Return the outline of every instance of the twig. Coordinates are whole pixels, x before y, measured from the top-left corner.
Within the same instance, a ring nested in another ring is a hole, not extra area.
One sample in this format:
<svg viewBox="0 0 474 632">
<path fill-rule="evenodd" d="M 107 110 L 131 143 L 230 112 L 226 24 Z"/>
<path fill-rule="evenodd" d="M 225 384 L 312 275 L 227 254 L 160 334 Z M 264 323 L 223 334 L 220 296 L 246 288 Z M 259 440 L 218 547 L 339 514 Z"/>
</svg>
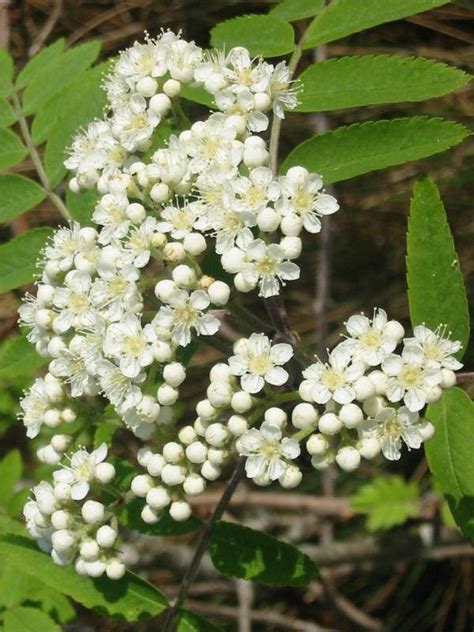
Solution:
<svg viewBox="0 0 474 632">
<path fill-rule="evenodd" d="M 15 113 L 17 117 L 24 141 L 29 152 L 42 185 L 47 195 L 64 219 L 70 221 L 71 217 L 67 208 L 61 199 L 52 189 L 49 180 L 31 136 L 17 93 L 13 90 L 10 96 Z"/>
<path fill-rule="evenodd" d="M 62 14 L 63 4 L 62 0 L 55 0 L 53 8 L 48 18 L 40 32 L 28 51 L 28 55 L 30 58 L 40 51 L 53 29 Z"/>
<path fill-rule="evenodd" d="M 173 632 L 175 631 L 180 608 L 186 599 L 190 585 L 194 579 L 198 571 L 203 556 L 207 549 L 214 524 L 221 518 L 235 491 L 243 475 L 244 469 L 245 459 L 241 458 L 227 484 L 223 494 L 206 524 L 201 531 L 193 558 L 183 578 L 180 591 L 172 606 L 168 609 L 162 632 Z"/>
<path fill-rule="evenodd" d="M 335 632 L 328 628 L 322 627 L 317 624 L 296 619 L 293 617 L 274 612 L 255 611 L 251 613 L 251 620 L 255 622 L 265 623 L 274 626 L 284 631 L 301 632 Z M 224 618 L 238 619 L 239 613 L 238 609 L 230 606 L 218 606 L 211 604 L 206 604 L 196 600 L 189 600 L 188 603 L 193 610 L 199 611 L 205 614 L 213 615 Z"/>
<path fill-rule="evenodd" d="M 241 579 L 236 580 L 236 585 L 239 605 L 238 614 L 238 628 L 239 632 L 251 632 L 251 620 L 252 614 L 251 610 L 253 599 L 253 586 L 251 582 Z"/>
<path fill-rule="evenodd" d="M 456 376 L 456 382 L 460 384 L 468 382 L 473 382 L 474 380 L 474 372 L 464 372 L 462 373 L 457 373 Z"/>
</svg>

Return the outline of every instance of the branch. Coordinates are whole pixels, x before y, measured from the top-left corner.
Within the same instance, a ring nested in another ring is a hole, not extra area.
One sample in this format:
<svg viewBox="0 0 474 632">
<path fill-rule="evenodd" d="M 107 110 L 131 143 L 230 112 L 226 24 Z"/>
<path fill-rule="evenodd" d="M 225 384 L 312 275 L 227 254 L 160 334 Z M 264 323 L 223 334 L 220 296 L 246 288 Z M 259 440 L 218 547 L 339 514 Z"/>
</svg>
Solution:
<svg viewBox="0 0 474 632">
<path fill-rule="evenodd" d="M 179 611 L 187 596 L 191 584 L 197 574 L 202 558 L 206 551 L 211 537 L 212 530 L 214 523 L 221 518 L 233 495 L 243 475 L 245 462 L 245 458 L 240 458 L 236 467 L 232 475 L 227 484 L 223 494 L 199 536 L 197 547 L 192 560 L 187 570 L 183 579 L 180 591 L 172 606 L 168 609 L 162 632 L 175 632 Z"/>
</svg>

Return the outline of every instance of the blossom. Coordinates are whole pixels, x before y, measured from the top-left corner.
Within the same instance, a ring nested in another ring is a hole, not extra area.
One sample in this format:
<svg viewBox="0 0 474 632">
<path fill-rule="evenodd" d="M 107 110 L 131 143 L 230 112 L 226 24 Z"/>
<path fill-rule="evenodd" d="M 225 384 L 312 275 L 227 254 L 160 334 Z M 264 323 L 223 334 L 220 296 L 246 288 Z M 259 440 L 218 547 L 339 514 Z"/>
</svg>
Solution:
<svg viewBox="0 0 474 632">
<path fill-rule="evenodd" d="M 403 400 L 408 409 L 413 412 L 421 410 L 426 404 L 428 394 L 431 388 L 441 383 L 443 375 L 440 367 L 429 365 L 426 360 L 423 350 L 417 346 L 405 346 L 401 355 L 392 354 L 385 358 L 382 364 L 382 370 L 389 376 L 386 387 L 386 394 L 389 401 L 396 402 Z"/>
<path fill-rule="evenodd" d="M 353 360 L 349 351 L 339 344 L 329 355 L 327 364 L 319 361 L 303 371 L 304 380 L 301 384 L 300 389 L 309 385 L 312 401 L 323 405 L 332 399 L 339 404 L 347 404 L 354 400 L 356 395 L 353 384 L 364 374 L 364 364 L 359 360 Z"/>
<path fill-rule="evenodd" d="M 122 239 L 127 233 L 130 226 L 130 221 L 126 213 L 127 208 L 129 204 L 128 198 L 122 194 L 106 194 L 101 198 L 94 211 L 92 218 L 96 224 L 103 226 L 99 236 L 99 242 L 103 244 L 109 243 L 114 239 Z"/>
<path fill-rule="evenodd" d="M 297 458 L 300 453 L 300 447 L 297 440 L 282 436 L 282 432 L 279 426 L 264 421 L 259 430 L 253 428 L 241 436 L 237 443 L 237 448 L 240 455 L 247 457 L 245 467 L 247 476 L 263 484 L 279 479 L 285 472 L 288 467 L 288 462 Z"/>
<path fill-rule="evenodd" d="M 384 455 L 388 460 L 398 460 L 401 455 L 401 450 L 403 441 L 409 449 L 418 449 L 426 438 L 430 438 L 434 430 L 432 424 L 420 418 L 417 412 L 410 411 L 405 405 L 397 409 L 389 407 L 382 408 L 376 415 L 374 419 L 363 423 L 361 430 L 363 437 L 367 435 L 376 437 L 380 443 L 381 448 Z"/>
<path fill-rule="evenodd" d="M 72 270 L 66 275 L 63 286 L 56 289 L 53 300 L 54 306 L 60 310 L 54 321 L 54 329 L 58 332 L 63 333 L 74 327 L 79 327 L 91 316 L 93 309 L 91 303 L 89 294 L 92 282 L 91 276 L 88 273 L 77 270 Z"/>
<path fill-rule="evenodd" d="M 104 353 L 118 361 L 120 369 L 125 376 L 130 378 L 134 378 L 138 376 L 143 368 L 150 365 L 154 359 L 153 354 L 147 333 L 142 327 L 139 318 L 132 314 L 127 313 L 120 322 L 111 324 L 107 329 L 104 344 Z"/>
<path fill-rule="evenodd" d="M 232 374 L 241 378 L 241 385 L 243 390 L 253 394 L 261 391 L 266 382 L 275 386 L 281 386 L 288 380 L 289 374 L 281 365 L 287 363 L 294 354 L 291 345 L 283 343 L 272 345 L 268 337 L 263 334 L 254 333 L 247 339 L 240 339 L 234 349 L 235 355 L 230 357 L 228 361 Z"/>
<path fill-rule="evenodd" d="M 211 314 L 207 314 L 203 311 L 210 305 L 209 295 L 204 290 L 197 290 L 190 293 L 184 290 L 174 290 L 167 299 L 168 304 L 161 307 L 151 325 L 158 331 L 162 330 L 168 333 L 174 343 L 181 346 L 187 346 L 191 340 L 191 333 L 194 328 L 198 335 L 212 335 L 218 331 L 220 324 L 219 320 Z"/>
<path fill-rule="evenodd" d="M 428 366 L 447 368 L 454 371 L 463 367 L 462 363 L 452 356 L 460 350 L 462 346 L 459 341 L 451 340 L 445 336 L 445 327 L 439 326 L 434 332 L 423 325 L 419 325 L 414 328 L 414 337 L 404 339 L 405 345 L 415 347 L 421 349 Z"/>
<path fill-rule="evenodd" d="M 71 498 L 74 500 L 82 500 L 89 493 L 90 484 L 95 478 L 97 465 L 103 462 L 107 456 L 107 446 L 103 442 L 98 448 L 90 453 L 86 449 L 81 449 L 74 453 L 70 460 L 70 465 L 54 472 L 53 476 L 55 481 L 59 483 L 65 483 L 71 486 Z"/>
<path fill-rule="evenodd" d="M 395 321 L 388 321 L 387 315 L 385 311 L 381 309 L 376 309 L 372 320 L 361 314 L 351 316 L 345 324 L 349 337 L 342 345 L 350 349 L 353 355 L 370 366 L 375 366 L 380 364 L 386 356 L 393 352 L 403 335 L 403 328 Z M 398 326 L 392 327 L 395 322 Z"/>
<path fill-rule="evenodd" d="M 258 295 L 267 298 L 279 294 L 280 284 L 284 285 L 284 281 L 298 279 L 300 275 L 300 269 L 296 264 L 287 260 L 280 246 L 276 244 L 272 244 L 266 245 L 264 241 L 260 239 L 253 240 L 249 242 L 247 238 L 243 238 L 238 244 L 246 252 L 246 260 L 241 269 L 241 274 L 245 282 L 250 288 L 255 287 L 258 283 L 260 290 Z"/>
</svg>

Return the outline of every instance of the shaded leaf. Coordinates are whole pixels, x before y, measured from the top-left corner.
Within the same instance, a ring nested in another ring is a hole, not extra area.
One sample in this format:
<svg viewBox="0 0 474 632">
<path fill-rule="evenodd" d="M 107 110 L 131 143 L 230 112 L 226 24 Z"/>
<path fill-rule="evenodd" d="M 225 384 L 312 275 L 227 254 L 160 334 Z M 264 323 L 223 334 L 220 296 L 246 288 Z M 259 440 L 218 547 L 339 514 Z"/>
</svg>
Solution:
<svg viewBox="0 0 474 632">
<path fill-rule="evenodd" d="M 0 47 L 0 96 L 8 95 L 11 89 L 14 65 L 13 60 L 11 56 L 6 49 Z"/>
<path fill-rule="evenodd" d="M 10 127 L 16 120 L 16 115 L 12 107 L 8 101 L 4 98 L 0 98 L 0 128 Z"/>
<path fill-rule="evenodd" d="M 429 59 L 386 55 L 369 55 L 365 56 L 353 56 L 333 59 L 309 66 L 299 77 L 304 90 L 298 94 L 299 103 L 296 110 L 301 112 L 320 111 L 327 111 L 358 106 L 377 104 L 421 101 L 429 98 L 441 96 L 467 83 L 470 78 L 468 74 L 456 68 Z"/>
<path fill-rule="evenodd" d="M 17 607 L 6 612 L 4 618 L 4 632 L 61 632 L 61 628 L 45 613 L 35 608 L 29 607 Z"/>
<path fill-rule="evenodd" d="M 413 117 L 388 120 L 371 121 L 341 127 L 316 136 L 302 143 L 291 152 L 282 165 L 281 172 L 293 166 L 300 165 L 323 176 L 325 184 L 348 179 L 362 174 L 426 157 L 441 152 L 458 143 L 468 136 L 470 132 L 463 125 L 439 118 L 421 117 Z"/>
<path fill-rule="evenodd" d="M 435 428 L 435 433 L 432 439 L 425 443 L 425 450 L 429 466 L 436 482 L 447 500 L 454 519 L 464 535 L 474 542 L 474 460 L 472 456 L 472 447 L 474 443 L 474 404 L 468 395 L 462 390 L 458 388 L 453 388 L 443 392 L 441 399 L 435 403 L 429 404 L 425 417 L 433 423 Z"/>
<path fill-rule="evenodd" d="M 266 57 L 273 57 L 287 54 L 294 49 L 294 35 L 292 27 L 286 22 L 276 17 L 269 15 L 255 15 L 251 14 L 227 20 L 216 25 L 211 31 L 211 46 L 221 48 L 228 52 L 232 47 L 243 46 L 247 48 L 252 56 L 259 55 Z"/>
<path fill-rule="evenodd" d="M 295 547 L 262 532 L 239 525 L 220 521 L 213 526 L 209 549 L 214 566 L 224 575 L 250 580 L 272 585 L 295 586 L 307 584 L 311 580 L 318 576 L 318 570 L 310 558 Z"/>
<path fill-rule="evenodd" d="M 122 580 L 114 581 L 104 577 L 94 580 L 77 574 L 72 567 L 62 567 L 53 563 L 49 555 L 37 549 L 36 545 L 26 538 L 19 536 L 3 536 L 0 541 L 2 551 L 7 557 L 8 563 L 20 568 L 23 572 L 66 595 L 81 604 L 100 613 L 130 621 L 134 621 L 158 615 L 166 609 L 167 605 L 166 599 L 155 587 L 128 571 Z"/>
<path fill-rule="evenodd" d="M 424 323 L 433 330 L 440 325 L 446 325 L 453 338 L 461 341 L 465 350 L 469 337 L 469 313 L 465 287 L 444 207 L 437 188 L 433 181 L 428 178 L 416 183 L 410 209 L 407 240 L 407 271 L 408 295 L 411 321 L 413 326 Z M 462 358 L 462 351 L 456 355 Z"/>
<path fill-rule="evenodd" d="M 15 174 L 0 175 L 0 189 L 1 193 L 0 200 L 0 221 L 5 222 L 29 210 L 38 204 L 45 198 L 46 194 L 44 190 L 34 181 L 26 177 Z"/>
<path fill-rule="evenodd" d="M 358 513 L 367 514 L 367 527 L 369 531 L 385 530 L 404 523 L 411 518 L 417 517 L 419 510 L 419 490 L 416 484 L 407 482 L 399 476 L 392 476 L 383 478 L 376 478 L 370 483 L 361 487 L 351 499 L 351 508 Z"/>
<path fill-rule="evenodd" d="M 190 101 L 192 101 L 208 107 L 210 109 L 217 109 L 214 101 L 214 97 L 205 90 L 202 86 L 196 85 L 197 86 L 182 84 L 180 96 Z"/>
<path fill-rule="evenodd" d="M 15 486 L 19 481 L 22 473 L 23 467 L 22 459 L 19 450 L 15 449 L 7 453 L 5 457 L 0 462 L 0 505 L 5 506 L 13 495 Z"/>
<path fill-rule="evenodd" d="M 26 148 L 16 133 L 15 133 L 9 129 L 0 129 L 0 169 L 4 169 L 16 165 L 22 161 L 28 153 Z"/>
<path fill-rule="evenodd" d="M 32 57 L 19 73 L 16 79 L 15 86 L 17 89 L 21 89 L 25 87 L 31 79 L 33 79 L 40 73 L 44 72 L 44 68 L 52 63 L 52 61 L 60 56 L 64 49 L 65 42 L 64 38 L 60 38 L 40 51 L 39 53 Z"/>
<path fill-rule="evenodd" d="M 46 363 L 48 359 L 41 356 L 37 353 L 35 347 L 25 338 L 21 336 L 16 336 L 5 339 L 0 346 L 0 379 L 6 379 L 11 380 L 20 377 L 29 377 L 34 375 L 38 369 Z"/>
<path fill-rule="evenodd" d="M 9 242 L 0 246 L 0 293 L 6 292 L 10 290 L 31 283 L 35 278 L 37 274 L 37 268 L 36 263 L 39 257 L 41 251 L 45 245 L 48 238 L 53 234 L 53 230 L 49 228 L 37 228 L 24 233 L 13 239 Z"/>
<path fill-rule="evenodd" d="M 277 3 L 271 10 L 269 14 L 284 20 L 291 22 L 314 16 L 322 10 L 326 0 L 284 0 Z"/>
<path fill-rule="evenodd" d="M 99 194 L 95 189 L 83 191 L 79 193 L 73 193 L 68 187 L 66 190 L 66 205 L 72 218 L 82 226 L 95 226 L 91 218 L 100 196 Z"/>
<path fill-rule="evenodd" d="M 204 618 L 192 612 L 182 609 L 180 615 L 177 626 L 177 632 L 221 632 L 221 630 Z"/>
<path fill-rule="evenodd" d="M 383 0 L 365 0 L 354 7 L 354 0 L 332 0 L 330 4 L 315 18 L 309 27 L 306 38 L 304 48 L 309 48 L 343 38 L 353 33 L 359 32 L 377 25 L 407 17 L 446 4 L 449 0 Z"/>
</svg>

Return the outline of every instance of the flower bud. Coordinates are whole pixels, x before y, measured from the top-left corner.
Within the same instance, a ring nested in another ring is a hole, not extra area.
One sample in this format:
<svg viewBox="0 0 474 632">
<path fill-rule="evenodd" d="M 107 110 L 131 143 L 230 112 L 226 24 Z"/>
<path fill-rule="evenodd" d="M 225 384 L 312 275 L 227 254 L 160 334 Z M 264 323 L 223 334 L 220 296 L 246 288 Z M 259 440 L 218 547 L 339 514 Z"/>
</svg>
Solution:
<svg viewBox="0 0 474 632">
<path fill-rule="evenodd" d="M 211 405 L 210 400 L 206 399 L 198 402 L 196 406 L 196 412 L 203 421 L 208 420 L 212 418 L 217 414 L 217 410 Z"/>
<path fill-rule="evenodd" d="M 350 403 L 342 406 L 339 412 L 339 418 L 347 428 L 354 428 L 358 426 L 363 420 L 364 416 L 362 410 L 356 404 Z"/>
<path fill-rule="evenodd" d="M 321 434 L 317 433 L 310 436 L 307 441 L 306 446 L 308 453 L 314 456 L 319 455 L 323 455 L 327 452 L 329 448 L 329 444 L 326 438 Z"/>
<path fill-rule="evenodd" d="M 182 459 L 184 455 L 184 451 L 182 447 L 179 443 L 175 442 L 169 442 L 164 445 L 162 452 L 164 459 L 169 463 L 178 463 Z"/>
<path fill-rule="evenodd" d="M 211 423 L 206 430 L 205 437 L 206 441 L 212 446 L 218 448 L 223 446 L 227 440 L 229 435 L 229 431 L 223 424 L 219 423 Z"/>
<path fill-rule="evenodd" d="M 199 255 L 205 251 L 207 247 L 207 243 L 205 237 L 199 233 L 189 233 L 184 237 L 183 244 L 184 248 L 190 255 L 195 256 Z"/>
<path fill-rule="evenodd" d="M 279 477 L 279 482 L 282 487 L 286 489 L 292 489 L 296 487 L 301 483 L 302 477 L 302 473 L 297 466 L 293 465 L 289 465 L 286 469 L 284 473 Z"/>
<path fill-rule="evenodd" d="M 164 406 L 170 406 L 174 404 L 178 399 L 179 393 L 176 389 L 167 384 L 162 384 L 157 391 L 157 398 L 159 403 Z"/>
<path fill-rule="evenodd" d="M 188 288 L 192 287 L 196 282 L 196 275 L 193 269 L 189 266 L 185 264 L 179 264 L 172 272 L 172 277 L 177 286 Z"/>
<path fill-rule="evenodd" d="M 157 523 L 159 518 L 149 505 L 145 505 L 141 512 L 141 517 L 144 522 L 148 524 L 152 524 Z"/>
<path fill-rule="evenodd" d="M 245 433 L 248 429 L 248 425 L 247 420 L 243 417 L 239 415 L 232 415 L 229 419 L 227 425 L 228 430 L 235 436 L 240 436 Z"/>
<path fill-rule="evenodd" d="M 106 574 L 108 578 L 113 580 L 117 580 L 121 579 L 124 575 L 126 570 L 125 565 L 117 558 L 112 558 L 106 562 L 105 569 Z"/>
<path fill-rule="evenodd" d="M 102 462 L 97 465 L 95 469 L 95 476 L 99 482 L 103 484 L 107 484 L 111 482 L 115 475 L 115 468 L 111 463 Z"/>
<path fill-rule="evenodd" d="M 345 471 L 350 472 L 355 470 L 359 467 L 361 458 L 359 451 L 355 448 L 351 446 L 346 446 L 341 448 L 337 451 L 335 459 L 338 465 Z"/>
<path fill-rule="evenodd" d="M 164 203 L 169 199 L 171 191 L 168 185 L 164 183 L 157 183 L 153 185 L 150 191 L 150 198 L 158 204 Z"/>
<path fill-rule="evenodd" d="M 179 95 L 181 91 L 181 83 L 174 79 L 169 79 L 163 83 L 163 91 L 169 98 L 173 98 Z"/>
<path fill-rule="evenodd" d="M 158 88 L 158 84 L 156 80 L 151 77 L 144 77 L 137 82 L 136 86 L 136 90 L 138 94 L 142 96 L 147 98 L 151 97 L 156 94 Z"/>
<path fill-rule="evenodd" d="M 289 260 L 298 258 L 301 254 L 302 250 L 302 240 L 297 236 L 285 236 L 280 242 L 280 247 L 285 255 Z"/>
<path fill-rule="evenodd" d="M 245 391 L 237 391 L 232 397 L 231 402 L 231 406 L 234 411 L 238 413 L 244 413 L 248 411 L 252 408 L 253 404 L 252 398 L 250 394 Z"/>
<path fill-rule="evenodd" d="M 302 429 L 307 429 L 315 426 L 318 419 L 318 413 L 315 408 L 309 403 L 304 402 L 299 404 L 293 409 L 292 414 L 292 423 L 295 428 Z"/>
<path fill-rule="evenodd" d="M 151 508 L 155 511 L 159 511 L 163 509 L 169 505 L 171 501 L 170 496 L 168 492 L 165 488 L 161 486 L 157 486 L 149 490 L 149 491 L 146 497 L 146 501 Z"/>
<path fill-rule="evenodd" d="M 70 521 L 70 516 L 68 512 L 64 510 L 58 510 L 53 512 L 51 516 L 51 523 L 54 528 L 58 530 L 62 530 L 66 529 Z"/>
<path fill-rule="evenodd" d="M 127 206 L 126 213 L 127 217 L 131 220 L 132 223 L 137 224 L 141 223 L 145 219 L 146 215 L 145 209 L 143 205 L 139 203 L 132 203 Z"/>
<path fill-rule="evenodd" d="M 82 507 L 81 512 L 82 516 L 86 522 L 92 524 L 100 522 L 104 519 L 105 509 L 103 504 L 99 502 L 91 500 L 87 500 Z"/>
<path fill-rule="evenodd" d="M 191 507 L 187 502 L 183 501 L 174 501 L 171 505 L 169 511 L 170 515 L 174 520 L 179 521 L 185 521 L 190 517 L 192 512 Z"/>
<path fill-rule="evenodd" d="M 257 215 L 257 225 L 261 231 L 270 233 L 276 230 L 280 223 L 281 218 L 280 214 L 273 209 L 268 207 L 259 212 Z"/>
<path fill-rule="evenodd" d="M 204 463 L 207 457 L 207 452 L 208 450 L 205 444 L 199 441 L 195 441 L 188 445 L 185 451 L 186 457 L 191 463 L 198 464 Z"/>
<path fill-rule="evenodd" d="M 225 305 L 228 303 L 230 295 L 230 288 L 227 283 L 217 280 L 212 283 L 207 290 L 211 301 L 215 305 Z"/>
<path fill-rule="evenodd" d="M 200 495 L 205 490 L 206 486 L 206 482 L 202 477 L 197 474 L 191 474 L 186 477 L 183 483 L 183 489 L 186 494 L 192 496 Z"/>
<path fill-rule="evenodd" d="M 51 540 L 52 544 L 55 550 L 62 553 L 69 551 L 73 546 L 75 541 L 73 535 L 67 529 L 61 529 L 52 533 Z"/>
<path fill-rule="evenodd" d="M 100 547 L 105 548 L 109 548 L 113 546 L 116 540 L 117 536 L 117 531 L 109 525 L 102 525 L 98 530 L 96 534 L 96 540 Z"/>
<path fill-rule="evenodd" d="M 132 480 L 131 485 L 131 489 L 134 494 L 139 497 L 146 497 L 147 493 L 151 489 L 153 485 L 153 481 L 151 477 L 147 475 L 138 475 Z"/>
<path fill-rule="evenodd" d="M 320 418 L 318 424 L 319 429 L 323 434 L 334 435 L 338 433 L 342 429 L 343 425 L 340 419 L 333 413 L 324 413 Z"/>
<path fill-rule="evenodd" d="M 171 106 L 171 100 L 167 95 L 162 93 L 158 93 L 151 97 L 149 104 L 149 107 L 152 112 L 161 116 L 165 114 L 170 110 Z"/>
<path fill-rule="evenodd" d="M 161 472 L 161 478 L 163 482 L 167 485 L 172 486 L 181 485 L 185 478 L 185 470 L 182 466 L 167 463 L 163 468 Z"/>
<path fill-rule="evenodd" d="M 81 543 L 80 550 L 80 554 L 85 560 L 89 561 L 97 559 L 100 551 L 98 543 L 94 540 L 86 540 Z"/>
<path fill-rule="evenodd" d="M 281 428 L 286 425 L 287 419 L 287 414 L 280 408 L 276 407 L 272 407 L 267 409 L 264 415 L 264 420 L 268 422 Z"/>
<path fill-rule="evenodd" d="M 171 263 L 177 263 L 183 260 L 186 256 L 186 252 L 183 245 L 178 242 L 167 243 L 163 250 L 163 255 L 166 261 L 168 261 Z"/>
<path fill-rule="evenodd" d="M 179 441 L 183 444 L 187 446 L 194 442 L 197 438 L 197 434 L 192 426 L 189 425 L 184 427 L 179 431 L 178 436 Z"/>
<path fill-rule="evenodd" d="M 212 481 L 217 480 L 221 474 L 221 469 L 207 460 L 203 464 L 201 470 L 201 475 L 207 480 Z"/>
<path fill-rule="evenodd" d="M 380 444 L 377 438 L 368 436 L 360 439 L 357 445 L 357 449 L 362 457 L 369 460 L 376 457 L 381 451 Z"/>
<path fill-rule="evenodd" d="M 163 378 L 167 384 L 173 387 L 178 387 L 182 384 L 186 377 L 186 371 L 183 365 L 179 362 L 175 362 L 169 364 L 164 367 L 163 372 Z"/>
</svg>

